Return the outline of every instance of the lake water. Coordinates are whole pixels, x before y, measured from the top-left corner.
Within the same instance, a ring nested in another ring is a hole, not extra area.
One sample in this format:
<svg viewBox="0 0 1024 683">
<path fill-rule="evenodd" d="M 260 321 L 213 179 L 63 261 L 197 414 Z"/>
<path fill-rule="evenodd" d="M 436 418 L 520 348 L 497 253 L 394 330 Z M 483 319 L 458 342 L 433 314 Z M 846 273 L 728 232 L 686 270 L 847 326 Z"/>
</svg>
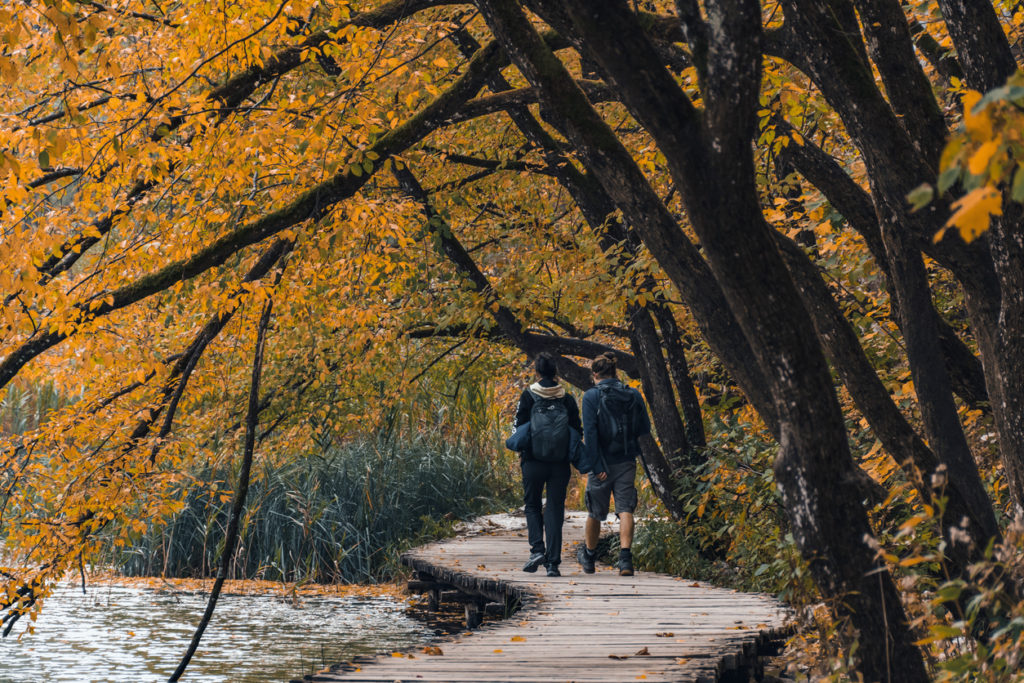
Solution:
<svg viewBox="0 0 1024 683">
<path fill-rule="evenodd" d="M 85 595 L 76 587 L 62 585 L 48 601 L 36 623 L 36 634 L 0 640 L 0 683 L 24 683 L 41 681 L 118 682 L 166 681 L 182 657 L 206 604 L 207 595 L 114 586 L 91 586 Z M 197 652 L 182 681 L 247 683 L 290 680 L 360 654 L 385 652 L 429 642 L 434 631 L 405 613 L 406 604 L 391 597 L 301 597 L 297 604 L 282 597 L 222 595 Z"/>
</svg>

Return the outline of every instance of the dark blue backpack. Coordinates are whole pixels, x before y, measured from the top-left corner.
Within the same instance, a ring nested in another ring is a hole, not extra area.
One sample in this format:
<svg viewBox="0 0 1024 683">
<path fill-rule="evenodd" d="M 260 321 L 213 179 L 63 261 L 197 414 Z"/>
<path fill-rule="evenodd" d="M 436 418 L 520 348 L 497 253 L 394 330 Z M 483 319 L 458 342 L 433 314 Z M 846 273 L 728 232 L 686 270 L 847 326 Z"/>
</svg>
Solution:
<svg viewBox="0 0 1024 683">
<path fill-rule="evenodd" d="M 531 454 L 534 460 L 549 462 L 562 462 L 568 460 L 570 439 L 567 409 L 563 398 L 535 398 L 530 414 Z"/>
<path fill-rule="evenodd" d="M 599 391 L 598 414 L 598 435 L 605 454 L 611 457 L 620 457 L 628 454 L 630 442 L 642 434 L 641 401 L 637 392 L 617 382 L 609 382 L 596 385 Z"/>
</svg>

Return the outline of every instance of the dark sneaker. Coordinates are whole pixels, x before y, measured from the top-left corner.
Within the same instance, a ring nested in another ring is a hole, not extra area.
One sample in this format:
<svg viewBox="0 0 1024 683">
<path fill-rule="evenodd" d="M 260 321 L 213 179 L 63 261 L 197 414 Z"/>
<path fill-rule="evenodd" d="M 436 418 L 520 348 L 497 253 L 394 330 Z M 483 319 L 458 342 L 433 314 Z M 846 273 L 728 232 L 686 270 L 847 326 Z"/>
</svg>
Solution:
<svg viewBox="0 0 1024 683">
<path fill-rule="evenodd" d="M 631 551 L 627 549 L 621 550 L 618 565 L 620 576 L 630 576 L 634 575 L 634 570 Z"/>
<path fill-rule="evenodd" d="M 562 576 L 557 565 L 553 565 L 549 564 L 547 567 L 547 577 L 557 577 Z"/>
<path fill-rule="evenodd" d="M 585 573 L 590 574 L 595 572 L 595 553 L 586 548 L 585 544 L 580 544 L 577 553 L 577 558 L 578 562 Z"/>
<path fill-rule="evenodd" d="M 543 553 L 532 553 L 523 567 L 523 571 L 526 572 L 532 573 L 536 572 L 541 565 L 544 564 L 546 558 Z"/>
</svg>

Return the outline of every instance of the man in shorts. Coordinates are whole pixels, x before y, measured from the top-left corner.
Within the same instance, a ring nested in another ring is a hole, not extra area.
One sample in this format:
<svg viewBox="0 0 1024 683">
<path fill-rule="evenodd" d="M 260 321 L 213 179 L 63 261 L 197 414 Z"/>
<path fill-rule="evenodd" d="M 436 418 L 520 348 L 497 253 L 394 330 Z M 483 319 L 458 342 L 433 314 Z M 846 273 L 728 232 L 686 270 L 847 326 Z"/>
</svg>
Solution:
<svg viewBox="0 0 1024 683">
<path fill-rule="evenodd" d="M 577 557 L 584 573 L 595 572 L 595 554 L 601 523 L 607 517 L 612 497 L 620 526 L 620 552 L 618 567 L 620 575 L 630 576 L 634 573 L 631 550 L 634 525 L 633 514 L 638 499 L 635 486 L 636 458 L 639 454 L 637 438 L 650 433 L 650 424 L 645 404 L 639 392 L 621 383 L 616 376 L 616 357 L 607 352 L 594 360 L 591 366 L 595 386 L 584 393 L 582 400 L 582 419 L 587 460 L 592 465 L 587 480 L 585 497 L 588 514 L 585 529 L 585 545 L 580 547 Z"/>
</svg>

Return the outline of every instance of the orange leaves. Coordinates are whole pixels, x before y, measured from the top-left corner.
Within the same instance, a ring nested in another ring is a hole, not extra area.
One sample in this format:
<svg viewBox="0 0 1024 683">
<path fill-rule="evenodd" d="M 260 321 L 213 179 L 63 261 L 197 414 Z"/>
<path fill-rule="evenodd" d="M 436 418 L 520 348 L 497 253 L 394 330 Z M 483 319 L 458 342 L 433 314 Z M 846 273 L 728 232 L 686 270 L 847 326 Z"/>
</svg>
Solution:
<svg viewBox="0 0 1024 683">
<path fill-rule="evenodd" d="M 1024 168 L 1019 163 L 1024 156 L 1024 115 L 1019 107 L 1024 100 L 1024 74 L 1019 72 L 1009 78 L 1006 85 L 983 94 L 970 89 L 962 94 L 963 130 L 950 138 L 940 162 L 941 173 L 935 187 L 923 186 L 910 195 L 910 200 L 918 207 L 928 203 L 936 192 L 941 195 L 960 183 L 967 192 L 953 203 L 954 213 L 935 237 L 935 241 L 942 239 L 948 229 L 955 228 L 966 242 L 971 242 L 989 229 L 992 217 L 1002 215 L 1005 198 L 1024 203 Z"/>
<path fill-rule="evenodd" d="M 962 95 L 963 117 L 964 128 L 974 140 L 990 140 L 993 136 L 993 119 L 986 108 L 982 108 L 978 111 L 974 111 L 982 98 L 982 94 L 974 90 L 968 90 Z"/>
<path fill-rule="evenodd" d="M 981 175 L 988 169 L 990 161 L 999 149 L 1002 142 L 1001 137 L 998 136 L 985 142 L 972 154 L 968 162 L 968 170 L 975 175 Z"/>
<path fill-rule="evenodd" d="M 983 186 L 973 190 L 953 204 L 954 213 L 947 222 L 946 226 L 936 234 L 935 241 L 941 240 L 946 230 L 951 227 L 956 227 L 964 240 L 969 243 L 988 230 L 992 216 L 1003 215 L 1001 192 L 992 186 Z"/>
</svg>

